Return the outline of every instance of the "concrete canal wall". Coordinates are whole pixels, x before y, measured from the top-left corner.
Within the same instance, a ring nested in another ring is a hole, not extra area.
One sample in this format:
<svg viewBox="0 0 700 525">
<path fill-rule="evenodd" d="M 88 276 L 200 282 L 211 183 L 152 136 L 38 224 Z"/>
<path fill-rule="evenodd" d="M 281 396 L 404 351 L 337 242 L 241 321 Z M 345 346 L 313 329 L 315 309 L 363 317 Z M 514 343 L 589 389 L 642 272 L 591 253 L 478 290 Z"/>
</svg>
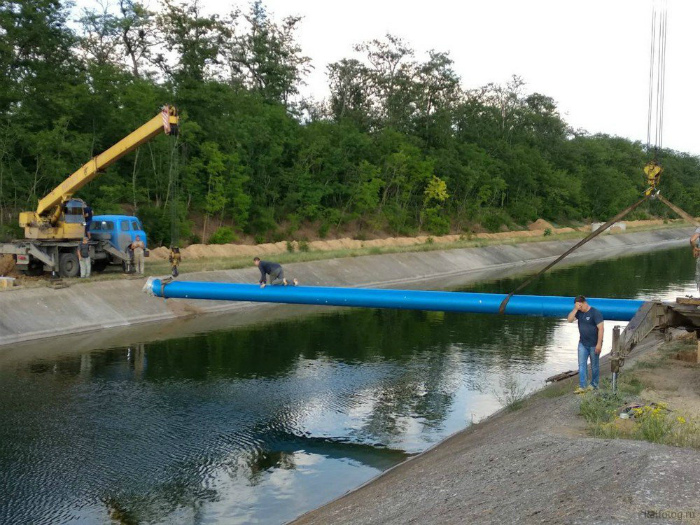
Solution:
<svg viewBox="0 0 700 525">
<path fill-rule="evenodd" d="M 254 309 L 263 311 L 272 305 L 210 301 L 164 300 L 141 293 L 145 279 L 124 278 L 124 280 L 77 283 L 67 288 L 54 290 L 46 287 L 0 291 L 0 346 L 56 336 L 108 329 L 222 312 L 239 313 Z M 333 286 L 444 288 L 473 281 L 525 272 L 552 260 L 578 240 L 523 243 L 438 251 L 389 254 L 317 261 L 286 265 L 285 272 L 288 277 L 297 277 L 302 284 Z M 569 264 L 633 254 L 684 245 L 692 233 L 691 227 L 603 236 L 590 242 L 568 258 Z M 257 269 L 252 267 L 247 269 L 193 273 L 180 276 L 184 280 L 256 283 L 259 276 Z"/>
</svg>

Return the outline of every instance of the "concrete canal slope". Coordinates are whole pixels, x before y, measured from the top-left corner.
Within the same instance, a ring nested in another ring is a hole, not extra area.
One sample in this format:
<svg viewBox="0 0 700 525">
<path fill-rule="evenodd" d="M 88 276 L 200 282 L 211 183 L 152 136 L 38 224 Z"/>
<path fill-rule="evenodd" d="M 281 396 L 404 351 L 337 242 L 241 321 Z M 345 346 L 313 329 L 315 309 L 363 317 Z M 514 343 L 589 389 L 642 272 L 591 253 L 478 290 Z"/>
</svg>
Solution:
<svg viewBox="0 0 700 525">
<path fill-rule="evenodd" d="M 0 292 L 0 345 L 150 322 L 187 318 L 203 314 L 274 308 L 270 305 L 208 301 L 164 300 L 142 294 L 143 279 L 126 278 L 121 281 L 108 281 L 78 283 L 68 288 L 55 290 L 48 288 L 17 289 Z M 468 282 L 526 271 L 550 261 L 578 241 L 574 240 L 525 243 L 439 251 L 415 252 L 356 257 L 286 265 L 287 277 L 297 277 L 302 283 L 312 285 L 393 287 L 400 286 L 445 288 Z M 570 263 L 607 258 L 678 246 L 687 242 L 693 229 L 681 228 L 634 233 L 602 236 L 589 243 L 567 259 Z M 189 280 L 232 282 L 256 282 L 259 275 L 256 268 L 195 273 L 182 276 Z"/>
<path fill-rule="evenodd" d="M 575 378 L 545 389 L 526 401 L 523 408 L 515 411 L 504 411 L 447 439 L 432 449 L 393 468 L 356 490 L 298 519 L 295 524 L 450 524 L 464 523 L 495 524 L 524 523 L 638 524 L 653 523 L 700 523 L 700 451 L 621 439 L 606 440 L 589 437 L 584 419 L 579 414 L 580 397 L 573 395 Z M 657 348 L 661 339 L 654 333 L 636 349 L 626 368 L 631 366 L 636 358 Z M 603 358 L 600 375 L 609 376 L 609 361 Z"/>
</svg>

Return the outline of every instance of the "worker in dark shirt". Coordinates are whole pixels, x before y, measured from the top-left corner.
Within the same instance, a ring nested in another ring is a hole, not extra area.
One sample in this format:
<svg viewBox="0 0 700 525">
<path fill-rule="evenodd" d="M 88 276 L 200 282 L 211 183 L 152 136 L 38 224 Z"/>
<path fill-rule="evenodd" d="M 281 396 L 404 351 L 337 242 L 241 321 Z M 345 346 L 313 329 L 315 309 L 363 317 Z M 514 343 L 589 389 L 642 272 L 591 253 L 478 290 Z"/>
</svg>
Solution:
<svg viewBox="0 0 700 525">
<path fill-rule="evenodd" d="M 599 381 L 599 359 L 602 349 L 604 330 L 604 320 L 600 311 L 588 304 L 585 296 L 577 296 L 574 308 L 567 316 L 567 320 L 571 323 L 577 319 L 580 336 L 578 347 L 579 381 L 579 386 L 574 393 L 582 393 L 588 390 L 597 389 Z M 587 388 L 588 364 L 589 357 L 591 362 L 591 385 Z"/>
<path fill-rule="evenodd" d="M 80 278 L 89 278 L 91 271 L 90 244 L 89 246 L 88 242 L 88 238 L 84 236 L 82 243 L 78 245 L 77 253 L 79 261 Z"/>
<path fill-rule="evenodd" d="M 90 226 L 92 222 L 93 218 L 93 212 L 92 208 L 87 204 L 83 210 L 84 221 L 85 225 L 85 236 L 89 238 L 91 237 L 90 232 Z"/>
<path fill-rule="evenodd" d="M 278 263 L 260 260 L 260 258 L 256 257 L 253 260 L 255 265 L 259 268 L 261 275 L 259 283 L 262 289 L 267 285 L 267 275 L 270 275 L 270 285 L 282 285 L 286 286 L 288 283 L 284 276 L 284 272 L 282 266 Z M 298 283 L 297 279 L 293 279 L 293 283 L 296 287 Z"/>
</svg>

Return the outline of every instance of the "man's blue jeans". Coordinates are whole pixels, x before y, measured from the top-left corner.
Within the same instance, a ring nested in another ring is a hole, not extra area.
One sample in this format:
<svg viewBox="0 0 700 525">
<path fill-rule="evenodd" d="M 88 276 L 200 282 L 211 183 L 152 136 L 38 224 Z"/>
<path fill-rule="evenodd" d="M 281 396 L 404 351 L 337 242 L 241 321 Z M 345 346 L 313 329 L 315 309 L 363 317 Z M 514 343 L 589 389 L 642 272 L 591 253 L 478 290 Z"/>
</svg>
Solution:
<svg viewBox="0 0 700 525">
<path fill-rule="evenodd" d="M 586 388 L 587 384 L 588 368 L 588 362 L 589 356 L 591 363 L 591 385 L 597 389 L 599 381 L 599 355 L 595 351 L 595 346 L 588 347 L 579 342 L 578 349 L 579 379 L 580 388 Z"/>
</svg>

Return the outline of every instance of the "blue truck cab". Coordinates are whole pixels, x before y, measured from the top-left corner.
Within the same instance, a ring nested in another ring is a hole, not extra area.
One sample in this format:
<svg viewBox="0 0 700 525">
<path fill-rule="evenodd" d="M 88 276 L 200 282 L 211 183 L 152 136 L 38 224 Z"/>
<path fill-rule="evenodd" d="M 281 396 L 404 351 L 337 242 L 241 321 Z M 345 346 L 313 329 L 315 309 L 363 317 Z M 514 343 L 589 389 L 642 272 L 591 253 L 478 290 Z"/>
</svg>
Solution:
<svg viewBox="0 0 700 525">
<path fill-rule="evenodd" d="M 148 246 L 146 234 L 139 219 L 135 216 L 117 215 L 95 215 L 93 218 L 89 228 L 91 240 L 98 240 L 109 241 L 113 247 L 122 252 L 126 252 L 129 245 L 139 236 L 147 248 Z"/>
</svg>

